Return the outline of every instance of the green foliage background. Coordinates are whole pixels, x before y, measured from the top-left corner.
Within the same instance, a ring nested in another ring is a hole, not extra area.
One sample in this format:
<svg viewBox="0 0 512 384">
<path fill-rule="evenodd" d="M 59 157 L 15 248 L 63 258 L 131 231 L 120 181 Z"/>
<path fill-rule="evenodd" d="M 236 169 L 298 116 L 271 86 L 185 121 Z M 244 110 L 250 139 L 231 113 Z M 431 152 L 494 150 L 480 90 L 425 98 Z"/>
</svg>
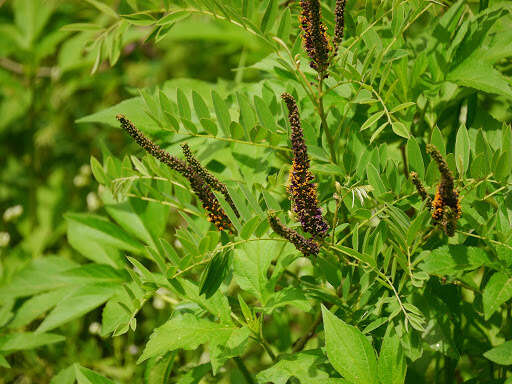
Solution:
<svg viewBox="0 0 512 384">
<path fill-rule="evenodd" d="M 0 382 L 11 383 L 325 383 L 510 383 L 512 354 L 510 303 L 512 296 L 512 155 L 511 106 L 512 8 L 509 1 L 429 1 L 423 0 L 347 1 L 345 38 L 327 79 L 319 82 L 301 46 L 297 1 L 120 0 L 112 1 L 0 0 L 0 243 Z M 285 188 L 291 158 L 286 108 L 278 96 L 285 91 L 296 97 L 324 213 L 332 228 L 319 256 L 308 260 L 270 230 L 265 213 L 272 210 L 288 225 L 299 231 Z M 203 165 L 225 182 L 241 216 L 230 215 L 236 234 L 219 233 L 207 221 L 185 179 L 144 153 L 119 129 L 115 116 L 120 112 L 171 153 L 181 157 L 180 144 L 187 142 Z M 447 159 L 462 197 L 462 215 L 456 235 L 450 239 L 430 224 L 429 213 L 408 179 L 408 171 L 416 171 L 432 195 L 440 177 L 436 165 L 424 151 L 427 143 L 435 144 Z M 322 1 L 323 18 L 332 36 L 334 1 Z"/>
</svg>

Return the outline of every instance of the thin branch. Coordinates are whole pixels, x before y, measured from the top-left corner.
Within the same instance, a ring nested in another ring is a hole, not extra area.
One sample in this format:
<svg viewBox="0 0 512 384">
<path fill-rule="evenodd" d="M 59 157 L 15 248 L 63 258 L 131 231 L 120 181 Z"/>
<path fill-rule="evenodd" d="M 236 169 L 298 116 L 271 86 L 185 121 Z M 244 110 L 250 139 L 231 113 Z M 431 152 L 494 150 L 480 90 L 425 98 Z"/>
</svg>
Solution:
<svg viewBox="0 0 512 384">
<path fill-rule="evenodd" d="M 302 350 L 305 346 L 309 340 L 315 336 L 315 331 L 318 326 L 322 321 L 322 316 L 321 312 L 319 312 L 315 320 L 310 326 L 305 334 L 295 342 L 292 349 L 293 353 L 296 353 L 302 351 Z"/>
<path fill-rule="evenodd" d="M 233 359 L 238 368 L 241 372 L 244 377 L 244 378 L 248 384 L 256 384 L 255 380 L 254 379 L 248 370 L 242 359 L 239 357 L 234 357 Z"/>
</svg>

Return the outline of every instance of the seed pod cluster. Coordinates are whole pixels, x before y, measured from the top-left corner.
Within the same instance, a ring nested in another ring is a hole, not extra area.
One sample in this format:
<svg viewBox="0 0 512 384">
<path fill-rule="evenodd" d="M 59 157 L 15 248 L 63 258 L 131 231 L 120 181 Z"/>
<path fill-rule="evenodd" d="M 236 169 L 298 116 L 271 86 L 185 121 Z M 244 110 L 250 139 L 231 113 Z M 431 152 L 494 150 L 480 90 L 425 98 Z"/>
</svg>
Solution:
<svg viewBox="0 0 512 384">
<path fill-rule="evenodd" d="M 212 191 L 210 186 L 201 173 L 196 170 L 197 164 L 195 166 L 171 155 L 149 139 L 129 120 L 119 113 L 116 117 L 121 124 L 121 127 L 145 150 L 151 155 L 174 170 L 183 175 L 189 182 L 194 193 L 201 202 L 202 206 L 208 213 L 208 221 L 212 222 L 219 230 L 227 230 L 232 231 L 232 224 Z"/>
</svg>

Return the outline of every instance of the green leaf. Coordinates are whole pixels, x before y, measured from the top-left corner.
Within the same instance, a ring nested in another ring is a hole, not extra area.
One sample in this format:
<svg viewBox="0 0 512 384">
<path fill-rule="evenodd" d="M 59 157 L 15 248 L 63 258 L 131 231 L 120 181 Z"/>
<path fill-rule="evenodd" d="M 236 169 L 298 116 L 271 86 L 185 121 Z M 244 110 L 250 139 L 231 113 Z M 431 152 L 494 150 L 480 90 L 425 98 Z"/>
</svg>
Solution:
<svg viewBox="0 0 512 384">
<path fill-rule="evenodd" d="M 497 272 L 492 275 L 484 289 L 483 294 L 483 305 L 485 320 L 488 320 L 492 315 L 501 305 L 509 300 L 512 296 L 512 278 L 503 272 Z"/>
<path fill-rule="evenodd" d="M 195 91 L 192 91 L 192 99 L 195 111 L 199 119 L 209 119 L 210 117 L 210 113 L 208 108 L 204 100 L 201 96 L 200 94 Z"/>
<path fill-rule="evenodd" d="M 402 122 L 396 121 L 392 123 L 392 128 L 393 132 L 397 135 L 406 138 L 407 140 L 410 136 L 408 128 Z"/>
<path fill-rule="evenodd" d="M 129 330 L 130 323 L 144 303 L 144 291 L 134 282 L 123 286 L 124 289 L 120 289 L 115 296 L 108 300 L 102 312 L 102 319 L 101 336 L 107 336 L 113 333 L 113 336 L 117 336 L 123 334 Z"/>
<path fill-rule="evenodd" d="M 508 153 L 509 152 L 505 152 L 500 155 L 496 168 L 496 178 L 502 182 L 506 182 L 510 175 L 512 170 L 512 164 L 511 160 L 512 158 L 512 154 Z"/>
<path fill-rule="evenodd" d="M 221 128 L 224 133 L 224 135 L 229 137 L 230 128 L 230 124 L 231 120 L 228 108 L 226 104 L 218 94 L 218 93 L 213 90 L 211 94 L 214 107 L 218 122 Z"/>
<path fill-rule="evenodd" d="M 265 303 L 268 293 L 267 285 L 268 281 L 267 275 L 267 271 L 275 254 L 275 248 L 278 247 L 280 242 L 274 241 L 256 241 L 244 244 L 241 248 L 235 248 L 233 261 L 234 273 L 235 279 L 241 288 L 250 292 L 256 296 L 263 305 Z"/>
<path fill-rule="evenodd" d="M 205 131 L 209 134 L 213 136 L 216 136 L 217 134 L 217 126 L 213 120 L 209 119 L 201 119 L 200 122 Z"/>
<path fill-rule="evenodd" d="M 114 384 L 114 382 L 95 372 L 87 368 L 83 367 L 78 364 L 74 364 L 77 384 Z"/>
<path fill-rule="evenodd" d="M 291 30 L 292 18 L 290 8 L 289 9 L 288 6 L 282 15 L 279 25 L 278 29 L 277 34 L 281 39 L 285 39 L 286 40 L 286 42 L 289 37 L 290 31 Z"/>
<path fill-rule="evenodd" d="M 181 376 L 178 380 L 176 384 L 199 384 L 199 383 L 207 373 L 211 371 L 210 362 L 205 364 L 199 365 L 188 370 L 188 372 Z"/>
<path fill-rule="evenodd" d="M 405 379 L 407 368 L 405 357 L 400 340 L 400 339 L 395 332 L 394 327 L 391 326 L 388 330 L 383 340 L 378 361 L 378 372 L 380 384 L 401 384 L 405 382 Z"/>
<path fill-rule="evenodd" d="M 20 308 L 18 309 L 14 318 L 9 325 L 9 327 L 14 328 L 25 326 L 52 308 L 67 296 L 73 293 L 74 290 L 67 287 L 34 296 L 24 302 Z"/>
<path fill-rule="evenodd" d="M 320 368 L 326 359 L 320 349 L 315 349 L 293 354 L 287 354 L 280 356 L 279 361 L 269 368 L 260 372 L 256 377 L 258 383 L 264 384 L 268 383 L 279 384 L 287 384 L 289 379 L 293 377 L 297 378 L 302 383 L 312 384 L 313 383 L 325 382 L 330 376 Z"/>
<path fill-rule="evenodd" d="M 213 374 L 216 375 L 218 371 L 228 359 L 243 355 L 247 348 L 250 335 L 251 337 L 251 332 L 247 327 L 243 327 L 234 330 L 225 343 L 221 344 L 214 343 L 210 345 L 209 349 Z"/>
<path fill-rule="evenodd" d="M 484 60 L 479 57 L 470 57 L 452 70 L 448 74 L 446 79 L 460 85 L 476 89 L 486 93 L 492 93 L 507 97 L 512 99 L 512 90 L 506 77 L 505 77 Z"/>
<path fill-rule="evenodd" d="M 499 345 L 484 353 L 485 357 L 495 363 L 502 365 L 512 365 L 512 341 L 508 341 Z"/>
<path fill-rule="evenodd" d="M 322 313 L 325 332 L 326 351 L 329 361 L 340 374 L 352 384 L 378 384 L 377 375 L 378 373 L 376 356 L 372 346 L 366 337 L 356 328 L 347 324 L 333 314 L 326 308 L 322 304 Z"/>
<path fill-rule="evenodd" d="M 115 267 L 122 265 L 119 254 L 115 250 L 123 250 L 134 253 L 139 253 L 143 251 L 143 245 L 135 240 L 130 235 L 114 224 L 102 217 L 94 215 L 84 214 L 75 214 L 69 213 L 65 215 L 68 225 L 68 240 L 72 247 L 78 251 L 84 256 L 94 261 L 111 265 Z"/>
<path fill-rule="evenodd" d="M 363 124 L 360 129 L 360 131 L 363 131 L 369 128 L 375 124 L 376 124 L 379 119 L 383 116 L 385 112 L 383 111 L 379 111 L 370 116 Z"/>
<path fill-rule="evenodd" d="M 0 367 L 7 368 L 7 369 L 11 368 L 10 364 L 8 362 L 5 357 L 1 354 L 0 355 Z M 50 384 L 51 384 L 54 382 L 52 381 Z M 71 384 L 73 384 L 72 382 Z"/>
<path fill-rule="evenodd" d="M 274 116 L 263 99 L 257 96 L 254 97 L 254 102 L 256 109 L 257 115 L 261 125 L 267 130 L 271 132 L 275 132 L 276 128 L 275 123 L 275 118 Z"/>
<path fill-rule="evenodd" d="M 107 176 L 105 174 L 104 170 L 102 166 L 97 159 L 93 156 L 91 156 L 90 163 L 92 172 L 96 180 L 101 184 L 106 184 L 108 180 Z"/>
<path fill-rule="evenodd" d="M 0 351 L 5 352 L 10 352 L 34 349 L 45 345 L 57 343 L 65 340 L 65 336 L 49 333 L 38 333 L 26 332 L 24 333 L 15 333 L 0 337 Z"/>
<path fill-rule="evenodd" d="M 55 376 L 54 376 L 50 382 L 50 384 L 74 384 L 76 378 L 74 365 L 72 365 L 68 367 L 63 369 Z"/>
<path fill-rule="evenodd" d="M 137 238 L 145 243 L 154 247 L 156 244 L 156 239 L 162 235 L 165 229 L 170 208 L 155 202 L 146 202 L 139 199 L 130 198 L 118 204 L 110 193 L 106 192 L 102 194 L 102 198 L 105 204 L 105 209 L 114 220 L 128 233 Z"/>
<path fill-rule="evenodd" d="M 203 275 L 200 287 L 200 295 L 206 294 L 205 295 L 207 299 L 211 297 L 218 289 L 222 283 L 228 272 L 230 256 L 230 252 L 218 252 L 212 259 L 208 265 Z"/>
<path fill-rule="evenodd" d="M 104 303 L 115 294 L 119 287 L 118 285 L 106 284 L 93 284 L 86 285 L 72 293 L 57 305 L 42 322 L 35 332 L 41 333 L 55 328 L 73 319 L 77 318 L 98 307 Z"/>
<path fill-rule="evenodd" d="M 260 28 L 262 32 L 266 32 L 267 29 L 272 27 L 272 26 L 275 21 L 277 14 L 278 3 L 277 0 L 268 0 L 268 4 L 267 4 L 265 12 L 261 21 Z"/>
<path fill-rule="evenodd" d="M 458 171 L 460 175 L 464 175 L 467 170 L 469 166 L 470 152 L 470 140 L 468 132 L 464 124 L 459 129 L 457 133 L 455 147 L 455 156 L 456 166 Z"/>
<path fill-rule="evenodd" d="M 155 24 L 156 20 L 152 15 L 146 12 L 140 12 L 131 14 L 124 15 L 120 15 L 122 19 L 126 20 L 129 24 L 132 24 L 138 26 L 146 26 Z"/>
<path fill-rule="evenodd" d="M 191 119 L 191 112 L 189 104 L 187 99 L 182 89 L 178 87 L 177 92 L 177 98 L 179 114 L 182 118 L 189 120 Z"/>
<path fill-rule="evenodd" d="M 173 280 L 173 286 L 180 295 L 182 295 L 192 302 L 196 303 L 219 319 L 223 323 L 232 324 L 231 315 L 231 309 L 226 295 L 218 291 L 207 300 L 204 295 L 199 295 L 199 287 L 194 283 L 188 280 L 178 278 L 178 279 Z"/>
<path fill-rule="evenodd" d="M 392 114 L 402 110 L 410 107 L 417 104 L 414 102 L 406 102 L 394 107 L 391 111 L 390 109 L 390 114 Z"/>
<path fill-rule="evenodd" d="M 289 286 L 273 294 L 267 303 L 265 310 L 267 312 L 272 312 L 274 309 L 286 306 L 293 306 L 305 312 L 309 312 L 311 309 L 311 304 L 305 294 L 301 289 Z"/>
<path fill-rule="evenodd" d="M 188 350 L 195 350 L 198 346 L 209 342 L 221 344 L 228 340 L 236 327 L 219 324 L 206 319 L 199 319 L 189 314 L 178 317 L 174 317 L 153 331 L 138 362 L 139 363 L 147 359 L 167 352 L 181 349 Z"/>
<path fill-rule="evenodd" d="M 446 155 L 446 147 L 444 138 L 441 132 L 437 126 L 435 126 L 432 132 L 431 139 L 430 143 L 434 145 L 445 157 Z"/>
<path fill-rule="evenodd" d="M 14 275 L 10 283 L 0 287 L 0 298 L 5 300 L 20 297 L 24 297 L 51 290 L 64 287 L 70 283 L 55 278 L 63 272 L 72 269 L 79 265 L 74 262 L 62 257 L 48 256 L 34 260 L 24 268 Z"/>
<path fill-rule="evenodd" d="M 425 175 L 425 169 L 423 160 L 420 148 L 418 143 L 414 137 L 411 137 L 407 143 L 407 157 L 408 161 L 409 171 L 416 171 L 420 179 L 423 179 Z"/>
<path fill-rule="evenodd" d="M 456 275 L 463 271 L 473 270 L 490 263 L 490 261 L 486 253 L 482 248 L 474 247 L 469 247 L 461 245 L 445 245 L 430 252 L 423 263 L 419 266 L 422 270 L 430 274 L 447 275 Z"/>
<path fill-rule="evenodd" d="M 182 18 L 190 14 L 186 11 L 173 11 L 164 16 L 160 19 L 158 21 L 155 25 L 164 25 L 171 24 Z"/>
<path fill-rule="evenodd" d="M 114 18 L 118 18 L 118 16 L 116 12 L 111 8 L 107 5 L 99 1 L 95 0 L 84 0 L 87 2 L 97 8 L 101 12 Z"/>
<path fill-rule="evenodd" d="M 149 360 L 146 365 L 144 376 L 145 383 L 150 384 L 167 384 L 170 375 L 175 361 L 177 353 L 175 352 L 170 352 L 161 357 L 155 357 Z"/>
<path fill-rule="evenodd" d="M 387 190 L 383 182 L 378 171 L 372 163 L 368 163 L 366 168 L 367 172 L 368 181 L 371 186 L 373 187 L 375 192 L 377 196 L 380 195 L 384 194 Z"/>
</svg>

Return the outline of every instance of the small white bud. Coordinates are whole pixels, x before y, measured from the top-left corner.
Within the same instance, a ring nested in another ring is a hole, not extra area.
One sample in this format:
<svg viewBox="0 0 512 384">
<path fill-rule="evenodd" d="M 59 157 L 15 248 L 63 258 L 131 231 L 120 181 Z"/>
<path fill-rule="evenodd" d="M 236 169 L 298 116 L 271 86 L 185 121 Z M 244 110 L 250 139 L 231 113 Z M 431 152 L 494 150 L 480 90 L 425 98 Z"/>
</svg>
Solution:
<svg viewBox="0 0 512 384">
<path fill-rule="evenodd" d="M 133 344 L 132 344 L 128 346 L 128 353 L 131 355 L 137 355 L 139 352 L 139 347 Z"/>
<path fill-rule="evenodd" d="M 23 207 L 20 205 L 16 205 L 11 207 L 10 207 L 5 210 L 3 216 L 4 221 L 7 222 L 11 221 L 16 219 L 23 214 Z"/>
<path fill-rule="evenodd" d="M 90 165 L 86 164 L 85 164 L 80 167 L 80 174 L 84 176 L 89 176 L 91 173 L 91 169 Z"/>
<path fill-rule="evenodd" d="M 101 324 L 97 322 L 92 322 L 89 326 L 89 333 L 92 334 L 99 334 L 101 331 Z"/>
<path fill-rule="evenodd" d="M 153 300 L 152 304 L 154 308 L 160 310 L 164 308 L 165 306 L 165 302 L 162 298 L 158 297 L 155 297 Z"/>
<path fill-rule="evenodd" d="M 92 192 L 89 192 L 86 198 L 88 210 L 90 211 L 94 211 L 98 209 L 100 206 L 100 201 L 96 193 Z"/>
<path fill-rule="evenodd" d="M 73 184 L 77 187 L 83 187 L 87 185 L 89 180 L 88 179 L 88 178 L 81 174 L 77 175 L 76 175 L 73 180 Z"/>
<path fill-rule="evenodd" d="M 1 247 L 5 247 L 9 244 L 10 240 L 10 236 L 9 233 L 5 232 L 0 232 L 0 249 Z"/>
<path fill-rule="evenodd" d="M 167 295 L 171 292 L 166 288 L 159 288 L 156 292 L 156 294 L 161 295 Z"/>
</svg>

